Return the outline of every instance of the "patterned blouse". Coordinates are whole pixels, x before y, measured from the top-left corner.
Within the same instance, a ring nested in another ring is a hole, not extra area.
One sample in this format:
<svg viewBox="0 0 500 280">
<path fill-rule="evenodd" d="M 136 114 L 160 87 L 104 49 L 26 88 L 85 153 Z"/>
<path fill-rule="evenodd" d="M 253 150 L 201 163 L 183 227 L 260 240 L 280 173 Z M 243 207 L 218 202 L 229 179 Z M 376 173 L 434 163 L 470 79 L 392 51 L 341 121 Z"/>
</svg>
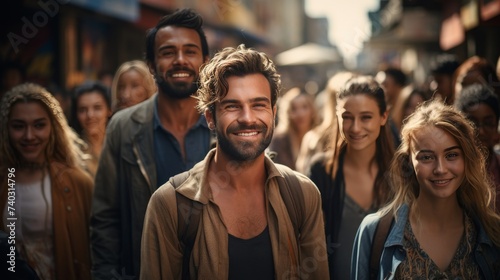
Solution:
<svg viewBox="0 0 500 280">
<path fill-rule="evenodd" d="M 456 252 L 455 253 L 450 264 L 442 273 L 439 268 L 427 254 L 426 252 L 422 250 L 412 230 L 409 220 L 407 222 L 405 228 L 403 245 L 406 251 L 407 258 L 397 267 L 395 275 L 395 279 L 429 279 L 433 280 L 442 279 L 451 279 L 455 280 L 464 279 L 480 279 L 479 268 L 473 259 L 472 251 L 476 244 L 477 235 L 477 231 L 471 219 L 465 214 L 464 223 L 465 233 L 462 237 Z"/>
</svg>

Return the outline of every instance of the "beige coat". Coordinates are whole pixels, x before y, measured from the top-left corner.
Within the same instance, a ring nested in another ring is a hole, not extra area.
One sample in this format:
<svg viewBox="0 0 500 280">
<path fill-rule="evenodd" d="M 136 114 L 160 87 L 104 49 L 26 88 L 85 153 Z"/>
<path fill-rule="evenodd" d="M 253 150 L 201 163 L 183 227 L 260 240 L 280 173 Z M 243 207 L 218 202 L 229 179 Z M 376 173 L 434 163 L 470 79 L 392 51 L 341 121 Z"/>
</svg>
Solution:
<svg viewBox="0 0 500 280">
<path fill-rule="evenodd" d="M 304 220 L 301 224 L 301 239 L 296 241 L 294 230 L 285 205 L 281 197 L 276 176 L 282 176 L 273 162 L 266 157 L 265 164 L 268 175 L 266 189 L 267 209 L 267 215 L 275 269 L 275 279 L 329 279 L 323 218 L 319 191 L 307 177 L 297 173 L 304 197 L 305 207 Z M 194 166 L 188 179 L 176 190 L 190 199 L 201 202 L 203 206 L 198 233 L 194 243 L 190 265 L 190 274 L 192 279 L 227 279 L 229 266 L 228 251 L 228 233 L 218 208 L 213 199 L 211 191 L 206 182 L 208 164 L 214 155 L 213 149 L 203 161 Z M 176 199 L 175 190 L 170 183 L 166 183 L 153 194 L 147 209 L 142 239 L 141 260 L 141 279 L 181 279 L 183 254 L 177 233 L 178 229 Z M 300 262 L 300 273 L 298 268 Z"/>
<path fill-rule="evenodd" d="M 90 274 L 91 263 L 90 254 L 89 229 L 90 209 L 92 194 L 93 182 L 90 176 L 80 169 L 72 168 L 58 162 L 50 162 L 49 169 L 51 184 L 53 214 L 54 246 L 54 255 L 56 279 L 72 280 L 81 279 L 91 279 Z M 0 182 L 2 182 L 0 189 L 0 217 L 2 217 L 8 195 L 7 177 L 5 172 L 4 176 L 0 176 Z M 3 219 L 0 223 L 1 228 L 6 228 Z"/>
</svg>

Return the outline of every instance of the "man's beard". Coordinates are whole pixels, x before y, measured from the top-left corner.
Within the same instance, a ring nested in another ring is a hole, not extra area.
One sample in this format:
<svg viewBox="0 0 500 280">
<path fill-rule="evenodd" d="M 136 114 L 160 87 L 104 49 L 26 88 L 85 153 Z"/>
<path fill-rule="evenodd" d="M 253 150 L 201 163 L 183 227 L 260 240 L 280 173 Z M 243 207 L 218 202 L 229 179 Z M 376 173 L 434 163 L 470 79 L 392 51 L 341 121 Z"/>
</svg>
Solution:
<svg viewBox="0 0 500 280">
<path fill-rule="evenodd" d="M 255 159 L 261 155 L 269 145 L 272 139 L 274 128 L 272 127 L 267 130 L 265 126 L 262 126 L 260 130 L 261 133 L 268 133 L 259 143 L 255 143 L 250 141 L 239 142 L 236 144 L 218 130 L 216 130 L 217 136 L 217 144 L 220 148 L 222 152 L 228 156 L 230 160 L 233 160 L 237 162 L 241 162 L 250 161 Z M 228 128 L 227 134 L 231 134 L 231 131 L 240 130 L 242 129 L 242 126 L 232 129 Z M 255 126 L 251 127 L 244 127 L 253 129 Z"/>
<path fill-rule="evenodd" d="M 175 83 L 173 84 L 168 82 L 160 75 L 156 72 L 155 77 L 157 85 L 161 92 L 167 96 L 174 99 L 184 99 L 188 98 L 192 95 L 195 94 L 198 89 L 199 81 L 199 76 L 197 76 L 194 82 L 190 83 Z"/>
</svg>

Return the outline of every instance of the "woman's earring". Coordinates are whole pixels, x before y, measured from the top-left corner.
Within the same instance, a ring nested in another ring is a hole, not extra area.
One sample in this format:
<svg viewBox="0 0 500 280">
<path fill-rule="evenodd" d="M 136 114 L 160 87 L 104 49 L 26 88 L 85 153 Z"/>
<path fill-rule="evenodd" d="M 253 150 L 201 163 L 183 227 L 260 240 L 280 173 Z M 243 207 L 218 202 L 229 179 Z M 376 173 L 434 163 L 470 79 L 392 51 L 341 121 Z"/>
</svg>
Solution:
<svg viewBox="0 0 500 280">
<path fill-rule="evenodd" d="M 209 121 L 208 126 L 210 130 L 214 130 L 215 129 L 215 125 L 211 122 L 210 123 Z"/>
</svg>

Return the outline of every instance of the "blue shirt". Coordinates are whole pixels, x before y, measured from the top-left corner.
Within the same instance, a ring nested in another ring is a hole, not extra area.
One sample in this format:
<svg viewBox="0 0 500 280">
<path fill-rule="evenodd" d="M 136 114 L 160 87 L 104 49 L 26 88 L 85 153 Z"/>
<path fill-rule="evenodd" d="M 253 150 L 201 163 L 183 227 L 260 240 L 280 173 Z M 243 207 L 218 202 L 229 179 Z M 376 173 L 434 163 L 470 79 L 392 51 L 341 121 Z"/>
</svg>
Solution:
<svg viewBox="0 0 500 280">
<path fill-rule="evenodd" d="M 406 253 L 403 243 L 405 226 L 408 219 L 409 207 L 405 204 L 400 207 L 397 213 L 397 217 L 389 232 L 385 242 L 380 261 L 379 273 L 377 279 L 393 279 L 397 268 L 406 257 Z M 366 216 L 363 220 L 356 235 L 353 247 L 351 270 L 351 279 L 361 280 L 370 279 L 370 258 L 372 243 L 377 225 L 380 220 L 380 211 Z M 478 264 L 483 280 L 500 279 L 500 271 L 497 264 L 500 262 L 500 248 L 496 247 L 489 238 L 479 221 L 471 212 L 470 214 L 473 219 L 478 232 L 477 243 L 474 249 L 474 259 Z"/>
<path fill-rule="evenodd" d="M 162 126 L 158 113 L 158 96 L 156 96 L 154 109 L 153 126 L 154 147 L 156 164 L 158 187 L 167 182 L 170 177 L 190 169 L 198 162 L 204 159 L 210 149 L 211 137 L 211 132 L 208 127 L 205 117 L 202 114 L 195 125 L 189 129 L 184 139 L 184 144 L 186 155 L 185 159 L 182 157 L 181 146 L 173 134 L 172 134 Z"/>
</svg>

